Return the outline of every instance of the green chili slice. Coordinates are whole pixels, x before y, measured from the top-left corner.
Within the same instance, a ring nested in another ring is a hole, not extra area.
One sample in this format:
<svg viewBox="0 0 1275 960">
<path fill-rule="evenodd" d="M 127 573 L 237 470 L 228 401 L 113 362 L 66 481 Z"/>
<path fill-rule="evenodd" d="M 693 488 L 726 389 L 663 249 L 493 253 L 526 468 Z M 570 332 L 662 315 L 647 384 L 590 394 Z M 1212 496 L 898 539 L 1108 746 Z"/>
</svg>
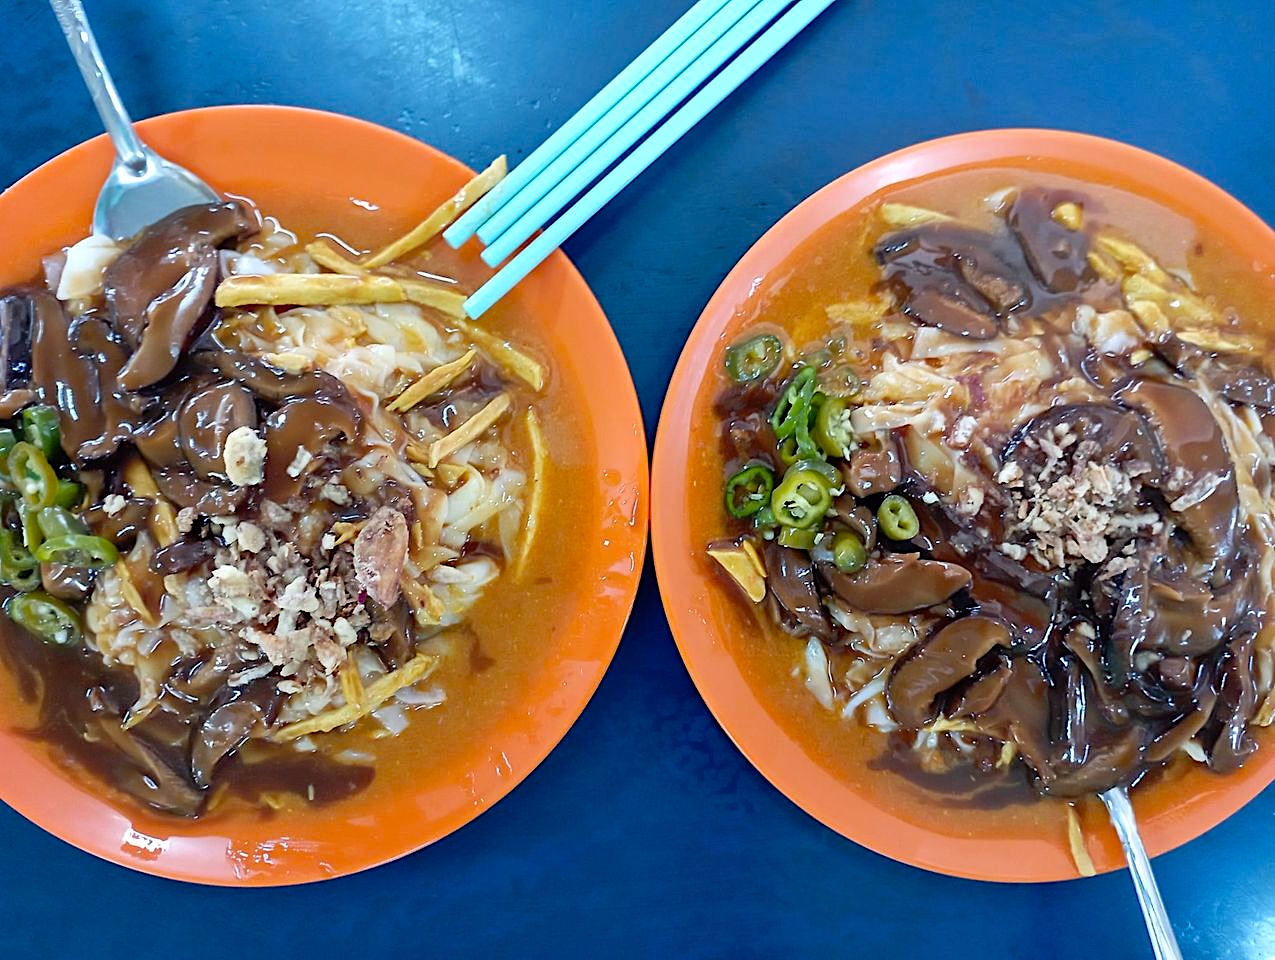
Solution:
<svg viewBox="0 0 1275 960">
<path fill-rule="evenodd" d="M 810 467 L 804 460 L 789 468 L 782 481 L 774 491 L 771 500 L 771 506 L 777 520 L 782 526 L 803 529 L 815 528 L 832 504 L 832 484 L 823 473 Z"/>
<path fill-rule="evenodd" d="M 725 488 L 725 503 L 727 511 L 732 517 L 741 518 L 752 516 L 768 503 L 774 487 L 775 478 L 770 468 L 762 464 L 753 464 L 742 469 L 727 480 Z"/>
<path fill-rule="evenodd" d="M 10 451 L 7 462 L 10 479 L 26 503 L 34 507 L 44 507 L 53 504 L 57 492 L 58 479 L 44 454 L 30 442 L 18 441 Z"/>
<path fill-rule="evenodd" d="M 33 507 L 24 502 L 19 502 L 17 506 L 23 545 L 33 553 L 44 539 L 38 520 L 38 516 L 41 508 Z"/>
<path fill-rule="evenodd" d="M 815 545 L 816 537 L 816 531 L 812 529 L 801 529 L 785 526 L 780 529 L 777 540 L 780 545 L 791 548 L 809 550 Z"/>
<path fill-rule="evenodd" d="M 26 591 L 40 586 L 40 573 L 38 563 L 34 555 L 20 543 L 16 534 L 7 528 L 0 528 L 0 581 L 19 590 Z"/>
<path fill-rule="evenodd" d="M 838 397 L 827 397 L 819 407 L 812 437 L 819 447 L 827 456 L 845 459 L 849 457 L 854 445 L 855 440 L 851 422 L 851 411 L 845 399 Z"/>
<path fill-rule="evenodd" d="M 792 435 L 780 441 L 777 448 L 777 454 L 778 458 L 785 467 L 790 466 L 800 458 L 796 436 Z"/>
<path fill-rule="evenodd" d="M 920 532 L 920 523 L 915 510 L 909 501 L 903 496 L 893 494 L 884 498 L 878 510 L 878 519 L 881 531 L 892 540 L 901 541 L 910 540 Z"/>
<path fill-rule="evenodd" d="M 82 625 L 79 617 L 70 605 L 40 590 L 14 595 L 4 605 L 4 611 L 14 622 L 47 643 L 70 646 L 78 643 L 82 635 Z"/>
<path fill-rule="evenodd" d="M 37 514 L 37 521 L 43 538 L 51 538 L 69 535 L 81 535 L 89 533 L 87 525 L 67 509 L 56 505 L 40 509 Z"/>
<path fill-rule="evenodd" d="M 49 459 L 54 458 L 60 450 L 61 440 L 59 415 L 56 408 L 46 405 L 28 407 L 22 411 L 21 418 L 25 440 L 40 450 Z"/>
<path fill-rule="evenodd" d="M 60 479 L 54 499 L 54 506 L 69 509 L 75 508 L 82 502 L 85 488 L 77 482 Z"/>
<path fill-rule="evenodd" d="M 804 415 L 797 421 L 794 435 L 799 456 L 803 459 L 823 458 L 823 454 L 812 435 L 812 428 L 826 399 L 826 395 L 815 391 L 813 379 L 802 394 L 810 396 L 804 407 Z"/>
<path fill-rule="evenodd" d="M 807 458 L 796 462 L 792 465 L 792 469 L 814 471 L 823 477 L 828 484 L 831 491 L 842 486 L 843 479 L 839 470 L 834 466 L 821 459 Z"/>
<path fill-rule="evenodd" d="M 777 439 L 781 440 L 796 434 L 800 423 L 804 423 L 808 426 L 815 386 L 815 369 L 807 366 L 798 371 L 778 400 L 771 416 L 771 426 Z"/>
<path fill-rule="evenodd" d="M 782 344 L 778 337 L 771 334 L 761 334 L 730 347 L 726 352 L 725 363 L 729 375 L 737 382 L 744 383 L 756 381 L 766 376 L 778 366 L 783 354 Z"/>
<path fill-rule="evenodd" d="M 832 549 L 834 563 L 838 570 L 847 574 L 859 571 L 867 564 L 867 553 L 863 542 L 855 533 L 847 531 L 841 531 L 833 538 Z"/>
<path fill-rule="evenodd" d="M 821 372 L 819 379 L 821 389 L 828 395 L 845 399 L 853 398 L 860 392 L 862 385 L 861 379 L 846 362 L 835 362 Z"/>
<path fill-rule="evenodd" d="M 36 557 L 42 562 L 57 563 L 72 567 L 97 569 L 114 564 L 119 558 L 118 550 L 110 541 L 102 537 L 84 534 L 69 534 L 48 538 L 36 549 Z"/>
<path fill-rule="evenodd" d="M 774 513 L 769 503 L 766 503 L 757 513 L 753 515 L 753 524 L 756 529 L 761 530 L 773 527 L 777 524 Z"/>
<path fill-rule="evenodd" d="M 6 457 L 17 442 L 17 437 L 12 429 L 4 428 L 0 428 L 0 457 Z"/>
</svg>

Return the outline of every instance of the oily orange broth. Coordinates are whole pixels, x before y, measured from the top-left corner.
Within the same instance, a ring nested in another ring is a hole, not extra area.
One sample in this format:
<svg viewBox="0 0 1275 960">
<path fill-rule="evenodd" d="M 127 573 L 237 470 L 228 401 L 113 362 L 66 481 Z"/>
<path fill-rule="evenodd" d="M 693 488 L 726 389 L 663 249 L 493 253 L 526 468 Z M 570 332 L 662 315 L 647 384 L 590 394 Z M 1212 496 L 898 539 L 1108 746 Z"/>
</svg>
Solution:
<svg viewBox="0 0 1275 960">
<path fill-rule="evenodd" d="M 927 178 L 888 189 L 823 225 L 760 283 L 723 334 L 716 359 L 696 397 L 688 475 L 703 480 L 691 483 L 692 542 L 703 543 L 731 534 L 721 503 L 721 479 L 726 473 L 712 400 L 729 382 L 720 358 L 725 347 L 753 331 L 779 328 L 797 351 L 823 340 L 831 328 L 824 308 L 833 303 L 863 299 L 880 279 L 871 246 L 888 230 L 872 212 L 885 200 L 932 208 L 988 229 L 996 222 L 983 199 L 1001 188 L 1035 186 L 1076 189 L 1087 198 L 1085 215 L 1120 228 L 1169 269 L 1187 268 L 1199 291 L 1237 312 L 1237 329 L 1265 338 L 1269 358 L 1274 330 L 1264 319 L 1275 294 L 1275 285 L 1216 239 L 1199 231 L 1187 218 L 1134 193 L 1071 178 L 1046 170 L 984 166 Z M 950 836 L 1053 837 L 1066 846 L 1066 805 L 1061 801 L 1036 799 L 995 809 L 957 806 L 938 793 L 876 765 L 888 753 L 887 736 L 822 708 L 804 686 L 798 669 L 806 641 L 787 635 L 747 601 L 716 563 L 702 555 L 697 558 L 703 576 L 716 586 L 709 599 L 732 658 L 772 719 L 821 766 L 875 804 L 912 823 Z M 1140 818 L 1170 815 L 1186 800 L 1219 789 L 1223 778 L 1184 758 L 1147 779 L 1132 793 Z M 1085 801 L 1078 806 L 1086 836 L 1106 835 L 1106 816 L 1098 803 Z M 1275 749 L 1275 736 L 1268 730 L 1257 731 L 1262 750 Z M 1108 835 L 1103 855 L 1114 864 L 1120 852 Z"/>
<path fill-rule="evenodd" d="M 503 336 L 544 363 L 549 372 L 547 386 L 539 395 L 512 377 L 507 384 L 514 397 L 513 416 L 505 419 L 501 437 L 529 474 L 532 460 L 520 412 L 534 403 L 544 433 L 547 452 L 543 508 L 528 562 L 516 581 L 509 572 L 491 584 L 465 617 L 477 645 L 476 652 L 465 638 L 426 683 L 439 685 L 447 694 L 446 702 L 435 708 L 410 711 L 411 725 L 398 737 L 379 736 L 378 725 L 364 722 L 348 733 L 315 738 L 330 753 L 352 748 L 376 755 L 376 779 L 357 798 L 361 805 L 374 805 L 418 779 L 428 778 L 432 765 L 452 769 L 486 739 L 506 709 L 545 666 L 564 626 L 570 598 L 583 573 L 584 555 L 574 542 L 580 534 L 578 518 L 595 515 L 598 495 L 591 423 L 583 412 L 590 409 L 582 387 L 565 366 L 556 362 L 535 317 L 513 297 L 494 307 L 481 321 L 483 328 Z M 369 211 L 355 203 L 317 211 L 311 204 L 282 202 L 263 210 L 305 242 L 318 235 L 332 236 L 358 253 L 377 248 L 413 224 L 385 211 Z M 459 252 L 437 239 L 406 263 L 428 274 L 455 279 L 463 291 L 476 290 L 492 273 L 471 250 Z M 479 658 L 486 664 L 480 671 L 473 668 Z"/>
<path fill-rule="evenodd" d="M 491 584 L 465 617 L 466 633 L 425 684 L 441 686 L 447 700 L 435 708 L 409 710 L 410 724 L 401 735 L 390 737 L 376 723 L 364 721 L 350 731 L 315 737 L 320 750 L 331 755 L 350 749 L 375 756 L 375 776 L 370 785 L 345 803 L 368 810 L 416 782 L 428 779 L 432 767 L 455 771 L 487 740 L 506 710 L 545 668 L 566 625 L 571 598 L 582 577 L 585 557 L 575 541 L 581 535 L 580 519 L 597 515 L 598 490 L 592 424 L 584 413 L 590 406 L 573 371 L 555 360 L 540 322 L 514 295 L 483 318 L 482 325 L 539 359 L 549 371 L 546 387 L 539 395 L 517 379 L 509 380 L 515 404 L 500 429 L 503 440 L 529 475 L 532 461 L 521 412 L 534 403 L 543 431 L 548 455 L 545 467 L 543 508 L 529 559 L 516 581 L 510 571 Z M 366 209 L 352 202 L 323 204 L 273 197 L 261 203 L 263 214 L 276 220 L 304 243 L 321 235 L 333 236 L 358 253 L 376 248 L 415 224 L 400 214 Z M 409 262 L 415 269 L 454 279 L 465 292 L 475 290 L 491 273 L 472 251 L 457 252 L 438 240 Z M 8 670 L 0 670 L 0 689 L 6 723 L 22 730 L 38 723 L 38 704 L 23 701 Z M 231 794 L 217 800 L 199 822 L 212 826 L 221 821 L 273 816 L 276 812 Z M 109 789 L 119 807 L 142 812 L 136 801 L 92 777 L 86 785 L 95 792 Z M 160 831 L 168 817 L 146 810 L 143 822 Z M 71 766 L 55 744 L 44 745 L 55 764 Z M 282 808 L 290 812 L 306 807 L 304 799 L 290 798 Z M 73 768 L 72 774 L 86 779 L 89 775 Z"/>
</svg>

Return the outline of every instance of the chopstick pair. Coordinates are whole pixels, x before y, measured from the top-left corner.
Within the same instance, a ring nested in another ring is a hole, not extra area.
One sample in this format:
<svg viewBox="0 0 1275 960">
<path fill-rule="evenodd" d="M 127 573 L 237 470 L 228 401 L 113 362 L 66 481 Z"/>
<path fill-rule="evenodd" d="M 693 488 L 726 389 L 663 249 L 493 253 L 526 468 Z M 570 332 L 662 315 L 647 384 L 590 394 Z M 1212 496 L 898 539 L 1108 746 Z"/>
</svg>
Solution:
<svg viewBox="0 0 1275 960">
<path fill-rule="evenodd" d="M 479 318 L 592 216 L 834 1 L 826 0 L 700 0 L 559 129 L 442 234 L 454 249 L 476 236 L 485 247 L 481 258 L 492 267 L 502 263 L 540 229 L 544 229 L 465 302 L 464 309 L 471 318 Z M 589 184 L 645 136 L 644 140 L 590 188 Z M 550 223 L 551 219 L 584 190 L 583 195 Z"/>
</svg>

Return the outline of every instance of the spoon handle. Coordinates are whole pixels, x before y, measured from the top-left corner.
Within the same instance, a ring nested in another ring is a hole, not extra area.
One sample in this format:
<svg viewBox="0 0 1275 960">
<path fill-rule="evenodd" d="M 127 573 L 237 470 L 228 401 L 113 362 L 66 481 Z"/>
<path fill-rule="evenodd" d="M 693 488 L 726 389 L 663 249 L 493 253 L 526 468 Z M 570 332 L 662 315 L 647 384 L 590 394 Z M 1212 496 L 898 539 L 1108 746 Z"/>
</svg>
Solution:
<svg viewBox="0 0 1275 960">
<path fill-rule="evenodd" d="M 137 135 L 105 65 L 80 0 L 50 0 L 51 7 L 61 27 L 105 128 L 113 143 L 121 162 L 132 171 L 139 174 L 145 170 L 148 160 L 148 151 Z"/>
<path fill-rule="evenodd" d="M 1099 794 L 1124 849 L 1137 896 L 1141 906 L 1146 926 L 1157 960 L 1182 960 L 1182 956 L 1154 876 L 1149 859 L 1142 841 L 1127 790 L 1121 786 Z"/>
</svg>

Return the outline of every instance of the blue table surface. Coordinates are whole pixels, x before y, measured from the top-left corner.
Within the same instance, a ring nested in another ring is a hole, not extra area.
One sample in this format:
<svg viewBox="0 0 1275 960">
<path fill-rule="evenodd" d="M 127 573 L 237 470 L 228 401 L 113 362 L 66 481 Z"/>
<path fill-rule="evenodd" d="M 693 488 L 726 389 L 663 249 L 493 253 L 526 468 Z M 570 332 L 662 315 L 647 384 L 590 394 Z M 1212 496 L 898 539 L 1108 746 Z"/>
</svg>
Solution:
<svg viewBox="0 0 1275 960">
<path fill-rule="evenodd" d="M 1004 886 L 955 880 L 894 863 L 839 837 L 790 804 L 742 758 L 713 720 L 688 679 L 666 626 L 649 564 L 631 623 L 602 687 L 562 745 L 507 800 L 432 848 L 369 873 L 307 888 L 255 891 L 207 889 L 139 875 L 80 853 L 0 807 L 0 955 L 7 957 L 266 957 L 513 956 L 733 958 L 791 956 L 1150 957 L 1127 874 L 1049 885 Z M 717 284 L 754 240 L 796 203 L 835 176 L 894 148 L 952 132 L 1003 126 L 1053 126 L 1111 136 L 1164 154 L 1210 177 L 1269 221 L 1275 218 L 1275 56 L 1275 3 L 992 2 L 911 4 L 842 0 L 565 245 L 610 316 L 632 367 L 650 435 L 683 339 Z M 478 166 L 499 152 L 522 158 L 680 13 L 689 0 L 253 0 L 85 0 L 121 91 L 136 118 L 213 103 L 270 102 L 325 108 L 388 124 Z M 1275 958 L 1275 793 L 1273 788 L 1207 835 L 1155 862 L 1183 949 L 1190 958 Z M 0 185 L 100 130 L 52 16 L 41 0 L 5 0 L 0 10 Z"/>
</svg>

